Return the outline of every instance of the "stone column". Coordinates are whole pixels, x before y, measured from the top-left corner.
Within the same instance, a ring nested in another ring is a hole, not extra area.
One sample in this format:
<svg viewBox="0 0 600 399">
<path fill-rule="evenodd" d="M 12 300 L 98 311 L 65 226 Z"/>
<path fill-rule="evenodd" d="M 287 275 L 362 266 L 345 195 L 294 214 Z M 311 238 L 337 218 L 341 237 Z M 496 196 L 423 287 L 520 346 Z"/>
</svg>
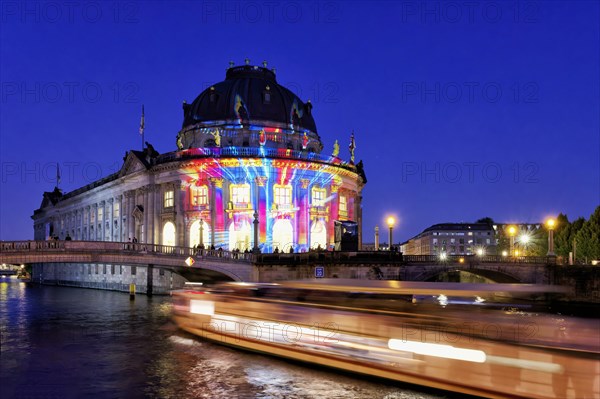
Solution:
<svg viewBox="0 0 600 399">
<path fill-rule="evenodd" d="M 126 213 L 127 211 L 127 242 L 129 239 L 133 240 L 135 233 L 135 218 L 133 217 L 133 213 L 135 206 L 135 190 L 126 192 L 127 206 Z"/>
<path fill-rule="evenodd" d="M 155 203 L 154 188 L 154 184 L 151 184 L 146 187 L 147 191 L 146 190 L 148 208 L 144 210 L 145 215 L 147 215 L 145 218 L 148 224 L 147 231 L 147 238 L 146 243 L 154 243 L 154 235 L 155 227 L 154 223 Z"/>
<path fill-rule="evenodd" d="M 214 179 L 210 179 L 210 221 L 211 239 L 210 245 L 213 246 L 215 245 L 215 238 L 216 230 L 215 232 L 216 220 L 216 187 L 215 189 L 216 184 Z"/>
<path fill-rule="evenodd" d="M 109 240 L 107 241 L 113 241 L 114 239 L 114 200 L 115 199 L 111 198 L 107 201 L 107 209 L 109 225 Z"/>
<path fill-rule="evenodd" d="M 143 206 L 144 210 L 143 215 L 143 238 L 140 242 L 149 243 L 149 225 L 148 218 L 149 220 L 148 205 L 148 186 L 144 186 L 142 190 L 143 200 Z"/>
<path fill-rule="evenodd" d="M 79 240 L 83 240 L 84 224 L 84 217 L 85 213 L 84 208 L 86 207 L 81 207 L 80 210 L 80 233 Z"/>
<path fill-rule="evenodd" d="M 101 201 L 98 206 L 100 210 L 101 208 L 102 210 L 102 218 L 101 222 L 98 218 L 98 222 L 100 225 L 100 230 L 99 228 L 100 236 L 100 241 L 104 241 L 105 239 L 105 222 L 107 217 L 106 212 L 105 201 Z"/>
<path fill-rule="evenodd" d="M 85 207 L 84 216 L 86 220 L 85 219 L 85 223 L 87 224 L 86 232 L 87 231 L 85 239 L 89 241 L 91 241 L 90 233 L 91 219 L 91 208 L 89 205 Z"/>
<path fill-rule="evenodd" d="M 116 198 L 117 202 L 119 205 L 118 227 L 118 241 L 120 242 L 127 241 L 124 237 L 124 228 L 123 217 L 124 213 L 123 200 L 123 195 L 118 195 Z"/>
<path fill-rule="evenodd" d="M 97 204 L 93 204 L 91 209 L 90 216 L 91 227 L 89 228 L 93 227 L 93 237 L 91 237 L 92 242 L 97 240 L 98 232 L 98 204 L 96 203 Z M 93 219 L 92 216 L 92 212 L 93 214 Z"/>
<path fill-rule="evenodd" d="M 174 186 L 174 198 L 175 202 L 174 204 L 175 216 L 176 224 L 175 222 L 176 230 L 176 246 L 185 246 L 185 242 L 187 242 L 187 237 L 185 216 L 185 192 L 187 185 L 180 181 L 177 181 Z"/>
<path fill-rule="evenodd" d="M 161 196 L 161 185 L 156 184 L 153 191 L 154 201 L 154 209 L 153 213 L 154 225 L 154 233 L 153 242 L 156 244 L 160 244 L 160 230 L 162 227 L 160 224 L 160 215 L 162 207 L 161 199 L 160 194 Z"/>
<path fill-rule="evenodd" d="M 301 179 L 300 182 L 301 183 L 295 195 L 297 199 L 299 210 L 297 214 L 298 221 L 297 240 L 298 245 L 302 247 L 304 246 L 308 248 L 310 245 L 310 239 L 309 235 L 310 229 L 310 207 L 309 203 L 310 193 L 310 179 Z"/>
</svg>

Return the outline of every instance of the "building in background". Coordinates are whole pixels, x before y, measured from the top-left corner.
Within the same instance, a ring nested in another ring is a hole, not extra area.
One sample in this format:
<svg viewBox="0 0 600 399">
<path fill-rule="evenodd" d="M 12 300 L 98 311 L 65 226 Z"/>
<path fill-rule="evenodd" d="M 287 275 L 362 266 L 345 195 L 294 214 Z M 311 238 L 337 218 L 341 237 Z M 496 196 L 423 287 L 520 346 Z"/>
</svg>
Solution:
<svg viewBox="0 0 600 399">
<path fill-rule="evenodd" d="M 424 230 L 423 232 L 403 243 L 400 247 L 401 252 L 405 255 L 439 255 L 443 253 L 450 255 L 470 255 L 474 254 L 487 255 L 495 255 L 497 245 L 494 227 L 486 223 L 445 223 L 434 225 Z"/>
<path fill-rule="evenodd" d="M 439 255 L 443 253 L 447 255 L 501 255 L 508 256 L 510 252 L 511 233 L 512 235 L 514 256 L 545 256 L 547 249 L 547 232 L 540 223 L 444 223 L 434 225 L 426 229 L 421 233 L 400 245 L 401 252 L 406 255 Z"/>
<path fill-rule="evenodd" d="M 335 243 L 335 221 L 351 221 L 356 223 L 359 241 L 362 233 L 361 192 L 366 180 L 361 162 L 354 163 L 354 135 L 350 140 L 350 161 L 340 159 L 337 141 L 331 155 L 322 154 L 323 145 L 317 132 L 310 101 L 305 103 L 289 90 L 277 83 L 274 70 L 247 64 L 229 67 L 224 81 L 208 87 L 191 104 L 183 103 L 183 125 L 177 136 L 177 150 L 160 155 L 149 143 L 142 151 L 127 151 L 120 171 L 67 194 L 58 189 L 45 193 L 40 207 L 33 214 L 35 240 L 50 238 L 98 241 L 126 241 L 135 239 L 139 242 L 176 246 L 194 246 L 199 244 L 226 249 L 252 250 L 256 245 L 264 252 L 279 250 L 305 251 L 311 248 L 331 248 Z M 258 242 L 254 242 L 256 225 Z"/>
</svg>

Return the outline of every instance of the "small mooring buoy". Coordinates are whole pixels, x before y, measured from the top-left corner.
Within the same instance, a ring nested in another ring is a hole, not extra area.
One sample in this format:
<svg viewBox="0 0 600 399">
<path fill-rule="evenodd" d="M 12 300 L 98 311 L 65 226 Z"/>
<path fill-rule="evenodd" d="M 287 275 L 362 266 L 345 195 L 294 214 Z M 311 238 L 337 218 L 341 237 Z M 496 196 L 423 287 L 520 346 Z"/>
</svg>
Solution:
<svg viewBox="0 0 600 399">
<path fill-rule="evenodd" d="M 131 283 L 129 287 L 130 299 L 130 300 L 134 300 L 135 298 L 136 288 L 134 283 Z"/>
</svg>

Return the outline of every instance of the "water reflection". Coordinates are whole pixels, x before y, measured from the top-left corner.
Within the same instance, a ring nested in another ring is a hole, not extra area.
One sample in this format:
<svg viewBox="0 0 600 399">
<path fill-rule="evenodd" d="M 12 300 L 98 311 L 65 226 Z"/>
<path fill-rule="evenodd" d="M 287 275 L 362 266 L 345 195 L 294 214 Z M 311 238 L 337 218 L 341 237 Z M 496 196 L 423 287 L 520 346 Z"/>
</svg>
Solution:
<svg viewBox="0 0 600 399">
<path fill-rule="evenodd" d="M 209 343 L 179 331 L 170 319 L 171 306 L 170 297 L 138 297 L 131 303 L 127 294 L 106 291 L 59 287 L 26 286 L 15 278 L 0 280 L 0 329 L 1 335 L 0 398 L 135 398 L 139 397 L 160 398 L 373 398 L 423 398 L 450 397 L 410 386 L 381 381 L 366 382 L 365 377 L 344 374 L 280 360 Z"/>
</svg>

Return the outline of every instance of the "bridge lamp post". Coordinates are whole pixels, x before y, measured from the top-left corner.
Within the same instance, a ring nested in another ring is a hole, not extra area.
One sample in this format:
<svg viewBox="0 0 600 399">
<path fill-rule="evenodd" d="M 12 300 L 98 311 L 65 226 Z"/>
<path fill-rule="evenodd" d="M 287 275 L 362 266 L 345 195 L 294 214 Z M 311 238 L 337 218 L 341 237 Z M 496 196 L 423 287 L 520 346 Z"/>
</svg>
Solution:
<svg viewBox="0 0 600 399">
<path fill-rule="evenodd" d="M 253 253 L 256 253 L 255 254 L 260 252 L 259 243 L 259 215 L 257 210 L 255 210 L 253 214 L 254 220 L 253 219 L 254 234 L 254 238 Z"/>
<path fill-rule="evenodd" d="M 514 240 L 517 230 L 515 226 L 509 226 L 508 230 L 510 245 L 510 254 L 511 256 L 515 256 L 514 244 Z"/>
<path fill-rule="evenodd" d="M 198 243 L 199 248 L 203 246 L 203 226 L 204 222 L 202 218 L 200 218 L 199 225 L 199 245 Z"/>
<path fill-rule="evenodd" d="M 393 247 L 392 245 L 393 241 L 393 228 L 395 224 L 395 220 L 394 217 L 391 216 L 387 218 L 387 224 L 389 228 L 389 250 L 392 251 Z"/>
<path fill-rule="evenodd" d="M 379 227 L 377 226 L 375 226 L 375 251 L 379 251 Z"/>
<path fill-rule="evenodd" d="M 532 241 L 532 237 L 530 233 L 524 233 L 520 236 L 519 241 L 522 245 L 522 256 L 525 256 L 528 248 Z"/>
<path fill-rule="evenodd" d="M 555 219 L 551 218 L 546 221 L 546 228 L 547 226 L 549 232 L 548 239 L 548 251 L 547 256 L 555 256 L 554 249 L 554 240 L 553 233 L 556 223 Z"/>
</svg>

